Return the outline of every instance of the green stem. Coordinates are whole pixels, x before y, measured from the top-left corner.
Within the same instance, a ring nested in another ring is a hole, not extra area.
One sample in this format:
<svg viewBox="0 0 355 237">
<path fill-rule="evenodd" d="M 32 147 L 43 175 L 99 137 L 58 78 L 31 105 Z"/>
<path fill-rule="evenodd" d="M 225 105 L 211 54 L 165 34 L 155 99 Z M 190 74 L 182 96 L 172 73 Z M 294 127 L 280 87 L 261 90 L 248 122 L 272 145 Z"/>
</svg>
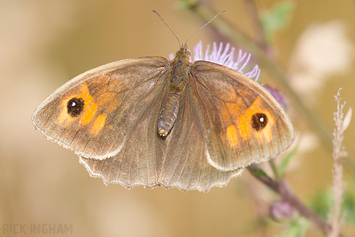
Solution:
<svg viewBox="0 0 355 237">
<path fill-rule="evenodd" d="M 270 159 L 272 160 L 269 160 L 269 163 L 273 172 L 275 179 L 275 180 L 280 181 L 280 176 L 278 170 L 274 161 L 275 160 Z"/>
</svg>

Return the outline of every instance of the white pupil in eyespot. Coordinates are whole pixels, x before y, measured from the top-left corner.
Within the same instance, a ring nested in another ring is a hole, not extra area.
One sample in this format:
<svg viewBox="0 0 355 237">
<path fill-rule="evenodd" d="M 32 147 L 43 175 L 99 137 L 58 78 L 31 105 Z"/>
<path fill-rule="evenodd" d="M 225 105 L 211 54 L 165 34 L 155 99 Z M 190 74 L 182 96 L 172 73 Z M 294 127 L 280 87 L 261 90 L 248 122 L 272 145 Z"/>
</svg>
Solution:
<svg viewBox="0 0 355 237">
<path fill-rule="evenodd" d="M 264 117 L 260 117 L 259 120 L 262 124 L 264 121 Z"/>
<path fill-rule="evenodd" d="M 71 106 L 74 107 L 76 106 L 76 102 L 74 101 L 73 100 Z"/>
</svg>

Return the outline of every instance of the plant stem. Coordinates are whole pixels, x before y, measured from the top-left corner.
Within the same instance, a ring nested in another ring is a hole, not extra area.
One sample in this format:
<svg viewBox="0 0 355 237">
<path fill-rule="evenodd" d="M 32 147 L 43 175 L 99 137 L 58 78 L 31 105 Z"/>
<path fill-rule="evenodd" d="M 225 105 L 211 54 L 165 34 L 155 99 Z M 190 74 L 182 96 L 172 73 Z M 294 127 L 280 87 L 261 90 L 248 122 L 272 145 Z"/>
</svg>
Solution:
<svg viewBox="0 0 355 237">
<path fill-rule="evenodd" d="M 279 173 L 275 163 L 274 160 L 270 159 L 272 160 L 269 160 L 269 163 L 273 172 L 274 176 L 276 181 L 279 181 L 280 179 Z"/>
<path fill-rule="evenodd" d="M 264 172 L 260 173 L 257 165 L 252 165 L 248 167 L 248 169 L 254 177 L 273 190 L 282 197 L 283 200 L 289 203 L 303 216 L 311 221 L 314 225 L 323 230 L 324 233 L 327 233 L 331 227 L 323 220 L 319 217 L 302 203 L 287 187 L 287 185 L 283 182 L 278 182 L 267 176 Z"/>
<path fill-rule="evenodd" d="M 346 128 L 343 127 L 344 121 L 344 117 L 343 110 L 345 103 L 341 105 L 340 88 L 335 98 L 337 105 L 337 110 L 334 114 L 334 120 L 336 126 L 333 133 L 334 137 L 333 144 L 334 142 L 333 155 L 334 162 L 333 165 L 333 187 L 334 203 L 328 216 L 330 222 L 332 227 L 332 232 L 329 232 L 329 237 L 333 237 L 337 236 L 340 231 L 342 225 L 344 221 L 344 214 L 341 214 L 341 207 L 343 196 L 344 189 L 343 176 L 343 169 L 342 162 L 344 157 L 346 157 L 346 153 L 342 147 L 342 143 L 344 138 L 343 133 Z"/>
</svg>

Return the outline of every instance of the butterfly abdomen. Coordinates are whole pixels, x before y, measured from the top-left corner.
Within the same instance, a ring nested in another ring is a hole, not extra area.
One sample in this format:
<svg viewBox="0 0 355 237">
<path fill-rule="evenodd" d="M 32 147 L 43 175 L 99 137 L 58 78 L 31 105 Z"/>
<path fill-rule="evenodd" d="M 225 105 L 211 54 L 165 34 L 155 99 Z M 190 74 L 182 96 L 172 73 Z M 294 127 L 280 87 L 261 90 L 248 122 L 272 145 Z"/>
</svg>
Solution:
<svg viewBox="0 0 355 237">
<path fill-rule="evenodd" d="M 168 74 L 167 80 L 169 84 L 167 93 L 162 104 L 159 115 L 157 127 L 158 129 L 158 134 L 162 137 L 166 137 L 169 133 L 173 126 L 177 118 L 177 114 L 178 114 L 181 95 L 184 92 L 187 81 L 188 75 L 188 67 L 190 66 L 189 57 L 189 53 L 187 50 L 187 46 L 185 46 L 180 48 L 177 52 L 174 59 L 172 61 L 170 70 Z"/>
<path fill-rule="evenodd" d="M 180 99 L 181 95 L 181 91 L 170 91 L 165 97 L 159 115 L 158 122 L 157 127 L 158 125 L 158 134 L 163 137 L 166 137 L 172 128 L 176 120 L 178 112 Z"/>
</svg>

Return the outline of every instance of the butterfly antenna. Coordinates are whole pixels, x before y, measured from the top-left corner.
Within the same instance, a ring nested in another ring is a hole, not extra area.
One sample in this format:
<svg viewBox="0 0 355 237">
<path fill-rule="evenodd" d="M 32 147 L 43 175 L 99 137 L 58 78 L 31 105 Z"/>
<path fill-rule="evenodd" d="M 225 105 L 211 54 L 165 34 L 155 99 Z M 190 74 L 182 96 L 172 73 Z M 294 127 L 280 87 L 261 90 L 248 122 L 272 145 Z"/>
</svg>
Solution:
<svg viewBox="0 0 355 237">
<path fill-rule="evenodd" d="M 158 16 L 168 28 L 176 38 L 178 40 L 179 46 L 180 47 L 181 47 L 181 43 L 179 39 L 173 31 L 169 26 L 160 15 L 157 11 L 153 10 L 154 13 L 158 15 Z"/>
<path fill-rule="evenodd" d="M 185 44 L 187 44 L 188 41 L 202 29 L 215 19 L 215 18 L 219 16 L 220 14 L 228 12 L 225 10 L 223 11 L 222 11 L 217 14 L 210 20 L 201 27 L 192 35 L 186 40 Z"/>
</svg>

